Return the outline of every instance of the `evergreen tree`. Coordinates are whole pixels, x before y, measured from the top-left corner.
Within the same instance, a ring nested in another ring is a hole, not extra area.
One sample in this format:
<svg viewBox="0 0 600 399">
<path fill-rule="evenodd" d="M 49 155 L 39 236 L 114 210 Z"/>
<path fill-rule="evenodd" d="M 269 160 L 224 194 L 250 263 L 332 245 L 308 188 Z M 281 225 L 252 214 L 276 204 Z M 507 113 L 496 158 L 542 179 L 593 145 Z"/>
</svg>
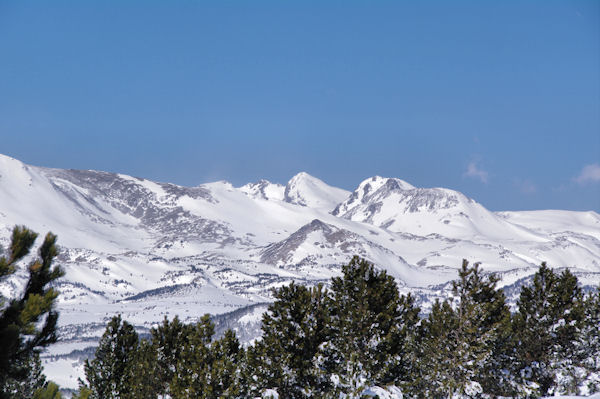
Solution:
<svg viewBox="0 0 600 399">
<path fill-rule="evenodd" d="M 88 398 L 95 399 L 123 399 L 136 397 L 132 378 L 135 365 L 134 359 L 138 346 L 138 336 L 132 325 L 125 321 L 119 315 L 113 317 L 108 324 L 95 353 L 95 357 L 90 363 L 87 359 L 84 366 L 87 383 L 87 387 L 91 392 Z"/>
<path fill-rule="evenodd" d="M 471 268 L 464 259 L 458 280 L 453 282 L 452 295 L 452 302 L 446 301 L 442 303 L 436 301 L 427 319 L 423 321 L 419 329 L 419 340 L 413 345 L 416 368 L 412 382 L 408 384 L 407 390 L 419 397 L 451 397 L 455 395 L 470 397 L 505 394 L 514 387 L 506 374 L 502 372 L 509 358 L 511 348 L 509 338 L 510 314 L 503 292 L 495 287 L 498 280 L 495 275 L 483 275 L 477 263 Z"/>
<path fill-rule="evenodd" d="M 532 287 L 526 286 L 522 287 L 517 305 L 518 311 L 514 319 L 513 327 L 514 333 L 518 338 L 518 354 L 517 359 L 519 363 L 516 372 L 520 374 L 523 379 L 534 382 L 539 386 L 542 393 L 546 393 L 553 383 L 553 377 L 550 367 L 550 358 L 553 341 L 550 332 L 553 321 L 548 313 L 552 294 L 552 290 L 557 278 L 554 272 L 543 263 L 534 276 Z"/>
<path fill-rule="evenodd" d="M 177 360 L 177 373 L 175 373 L 171 382 L 171 394 L 173 398 L 187 398 L 192 397 L 203 398 L 208 388 L 208 369 L 211 362 L 209 346 L 214 332 L 214 327 L 210 320 L 209 315 L 204 315 L 201 320 L 188 330 Z"/>
<path fill-rule="evenodd" d="M 211 343 L 211 349 L 213 361 L 210 371 L 210 390 L 215 397 L 238 397 L 241 393 L 242 389 L 240 380 L 241 362 L 243 361 L 245 352 L 241 346 L 235 334 L 232 330 L 227 330 L 222 338 Z"/>
<path fill-rule="evenodd" d="M 554 367 L 559 372 L 557 378 L 559 391 L 570 394 L 588 394 L 600 392 L 600 286 L 596 291 L 589 293 L 582 303 L 583 319 L 579 326 L 574 339 L 570 342 L 569 351 L 562 351 L 557 354 Z M 572 323 L 573 328 L 577 323 Z"/>
<path fill-rule="evenodd" d="M 416 306 L 414 297 L 410 294 L 400 296 L 399 301 L 399 308 L 401 316 L 401 322 L 394 329 L 388 342 L 389 346 L 387 350 L 390 355 L 387 360 L 387 364 L 382 375 L 381 383 L 386 384 L 392 380 L 397 385 L 402 386 L 406 385 L 411 379 L 415 369 L 413 362 L 413 346 L 416 339 L 418 339 L 418 327 L 421 321 L 419 315 L 420 309 Z"/>
<path fill-rule="evenodd" d="M 399 372 L 402 368 L 407 343 L 403 341 L 403 328 L 415 320 L 415 310 L 411 299 L 401 301 L 394 278 L 383 271 L 376 270 L 372 264 L 355 256 L 348 265 L 343 266 L 341 277 L 332 278 L 331 327 L 331 339 L 324 347 L 324 361 L 326 372 L 330 374 L 341 392 L 351 396 L 360 396 L 362 391 L 370 385 L 384 385 L 405 378 Z"/>
<path fill-rule="evenodd" d="M 321 284 L 311 289 L 292 283 L 274 292 L 275 301 L 263 316 L 262 325 L 262 338 L 249 353 L 250 377 L 247 382 L 254 387 L 254 394 L 259 395 L 263 389 L 276 389 L 282 398 L 297 398 L 318 396 L 327 390 L 329 381 L 319 367 L 320 347 L 328 338 L 329 331 L 328 326 L 329 322 L 327 293 Z"/>
<path fill-rule="evenodd" d="M 211 340 L 214 333 L 214 326 L 210 320 L 209 315 L 204 315 L 199 322 L 190 328 L 186 328 L 187 333 L 183 341 L 183 345 L 177 359 L 176 371 L 170 384 L 170 391 L 173 399 L 184 398 L 208 398 L 232 397 L 236 395 L 236 377 L 238 373 L 238 363 L 243 357 L 243 352 L 235 335 L 232 331 L 227 332 L 223 338 L 212 343 Z"/>
<path fill-rule="evenodd" d="M 453 355 L 453 361 L 455 373 L 455 380 L 458 389 L 457 393 L 464 394 L 469 387 L 483 371 L 483 366 L 491 357 L 490 345 L 493 339 L 493 331 L 486 324 L 488 316 L 485 311 L 484 305 L 475 299 L 481 288 L 481 278 L 477 263 L 473 268 L 469 268 L 467 260 L 463 260 L 462 268 L 459 272 L 459 280 L 453 282 L 452 292 L 457 303 L 456 308 L 457 327 L 452 336 L 456 344 L 456 350 Z"/>
<path fill-rule="evenodd" d="M 565 270 L 560 275 L 553 290 L 554 294 L 550 310 L 554 322 L 551 329 L 551 333 L 554 343 L 551 356 L 551 364 L 555 377 L 556 387 L 553 392 L 565 394 L 578 394 L 580 385 L 584 377 L 582 363 L 584 359 L 578 351 L 577 344 L 581 337 L 585 316 L 585 306 L 583 293 L 577 279 L 569 270 Z"/>
<path fill-rule="evenodd" d="M 187 337 L 193 327 L 182 324 L 177 316 L 170 322 L 165 315 L 165 317 L 162 324 L 156 328 L 151 329 L 151 339 L 156 358 L 156 374 L 158 386 L 158 393 L 165 395 L 171 395 L 170 385 L 174 375 L 178 374 L 178 360 L 181 356 Z"/>
<path fill-rule="evenodd" d="M 577 349 L 580 354 L 577 358 L 580 358 L 584 370 L 583 387 L 590 393 L 595 393 L 600 392 L 600 285 L 595 292 L 589 294 L 584 304 L 585 314 L 584 326 L 581 332 L 580 338 L 577 343 Z"/>
<path fill-rule="evenodd" d="M 158 374 L 157 358 L 155 349 L 150 341 L 144 339 L 140 341 L 138 346 L 132 355 L 131 363 L 128 382 L 131 394 L 130 396 L 137 399 L 152 399 L 156 398 L 162 393 L 160 381 Z"/>
<path fill-rule="evenodd" d="M 412 371 L 410 380 L 403 387 L 408 394 L 417 398 L 446 398 L 459 390 L 460 375 L 457 375 L 454 360 L 454 354 L 457 350 L 457 343 L 454 332 L 458 330 L 458 319 L 452 307 L 448 301 L 441 302 L 436 299 L 427 318 L 423 320 L 418 329 L 418 337 L 412 346 L 411 358 L 415 367 Z"/>
<path fill-rule="evenodd" d="M 496 287 L 499 280 L 495 274 L 483 274 L 477 263 L 470 268 L 467 261 L 463 260 L 462 268 L 459 272 L 459 279 L 453 283 L 453 294 L 458 302 L 457 306 L 458 328 L 456 335 L 458 347 L 457 362 L 464 362 L 469 382 L 476 382 L 486 394 L 507 396 L 519 393 L 520 389 L 509 375 L 503 371 L 510 365 L 511 353 L 513 348 L 510 328 L 511 316 L 510 311 L 506 303 L 504 292 Z"/>
<path fill-rule="evenodd" d="M 8 380 L 17 381 L 27 380 L 29 374 L 28 363 L 34 354 L 42 348 L 56 341 L 56 326 L 58 314 L 54 309 L 58 291 L 48 286 L 64 274 L 60 267 L 52 267 L 52 263 L 57 253 L 55 234 L 48 233 L 39 249 L 38 258 L 32 261 L 28 267 L 29 277 L 23 293 L 20 297 L 10 300 L 8 304 L 0 302 L 3 307 L 0 313 L 0 378 L 0 398 L 10 397 L 6 385 Z M 0 280 L 16 272 L 16 264 L 29 253 L 38 235 L 23 226 L 16 226 L 12 232 L 11 243 L 8 250 L 8 256 L 0 256 Z"/>
<path fill-rule="evenodd" d="M 526 286 L 522 288 L 518 302 L 518 312 L 515 316 L 513 326 L 515 335 L 518 339 L 518 372 L 525 379 L 537 384 L 542 395 L 552 392 L 570 392 L 577 389 L 568 380 L 576 382 L 577 378 L 573 373 L 573 366 L 577 363 L 575 345 L 583 326 L 584 310 L 582 293 L 575 276 L 567 270 L 558 277 L 544 262 L 534 277 L 532 286 Z"/>
<path fill-rule="evenodd" d="M 43 388 L 46 384 L 46 378 L 43 372 L 43 368 L 38 352 L 33 352 L 29 358 L 25 359 L 25 363 L 16 366 L 25 371 L 25 375 L 19 380 L 11 378 L 8 378 L 5 384 L 5 391 L 8 396 L 15 399 L 26 398 L 31 398 L 38 389 Z"/>
</svg>

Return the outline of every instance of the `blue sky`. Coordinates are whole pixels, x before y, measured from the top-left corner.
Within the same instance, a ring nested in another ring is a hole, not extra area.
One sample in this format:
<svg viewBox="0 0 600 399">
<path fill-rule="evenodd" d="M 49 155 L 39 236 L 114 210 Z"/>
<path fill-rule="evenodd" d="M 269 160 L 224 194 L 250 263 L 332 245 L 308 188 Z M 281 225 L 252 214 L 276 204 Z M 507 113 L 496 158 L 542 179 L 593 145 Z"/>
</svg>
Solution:
<svg viewBox="0 0 600 399">
<path fill-rule="evenodd" d="M 44 2 L 0 1 L 0 153 L 40 166 L 104 170 L 186 185 L 224 179 L 238 185 L 264 178 L 283 184 L 298 171 L 306 171 L 333 185 L 353 190 L 364 178 L 375 175 L 399 177 L 421 187 L 441 186 L 459 190 L 492 210 L 563 209 L 600 211 L 600 1 L 430 1 L 208 2 L 192 1 L 170 2 Z"/>
</svg>

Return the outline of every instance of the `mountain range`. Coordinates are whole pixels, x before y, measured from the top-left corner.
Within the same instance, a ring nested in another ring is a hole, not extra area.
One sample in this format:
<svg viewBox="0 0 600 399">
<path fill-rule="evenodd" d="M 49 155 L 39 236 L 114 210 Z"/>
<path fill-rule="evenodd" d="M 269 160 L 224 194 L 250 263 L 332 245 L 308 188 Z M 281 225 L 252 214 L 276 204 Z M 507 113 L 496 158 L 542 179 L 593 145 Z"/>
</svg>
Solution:
<svg viewBox="0 0 600 399">
<path fill-rule="evenodd" d="M 331 186 L 304 172 L 294 175 L 285 186 L 264 180 L 238 187 L 223 181 L 187 187 L 102 171 L 53 169 L 27 165 L 11 157 L 0 155 L 0 245 L 7 247 L 13 225 L 25 225 L 44 235 L 48 230 L 58 235 L 60 251 L 57 261 L 67 272 L 58 285 L 61 341 L 44 353 L 45 374 L 63 386 L 75 388 L 82 371 L 81 359 L 87 357 L 109 318 L 118 313 L 144 333 L 166 316 L 192 323 L 205 313 L 213 314 L 218 327 L 233 326 L 248 342 L 259 334 L 260 316 L 271 299 L 271 290 L 294 281 L 305 284 L 327 283 L 354 254 L 362 256 L 395 277 L 401 292 L 414 292 L 425 312 L 433 298 L 448 295 L 449 282 L 455 279 L 463 258 L 480 263 L 484 271 L 497 273 L 510 299 L 544 261 L 554 268 L 569 268 L 586 287 L 600 284 L 600 214 L 557 210 L 513 212 L 492 212 L 462 193 L 446 188 L 420 188 L 398 178 L 372 177 L 362 181 L 353 192 Z M 0 295 L 14 297 L 23 287 L 27 272 L 22 267 L 16 274 L 0 282 Z"/>
</svg>

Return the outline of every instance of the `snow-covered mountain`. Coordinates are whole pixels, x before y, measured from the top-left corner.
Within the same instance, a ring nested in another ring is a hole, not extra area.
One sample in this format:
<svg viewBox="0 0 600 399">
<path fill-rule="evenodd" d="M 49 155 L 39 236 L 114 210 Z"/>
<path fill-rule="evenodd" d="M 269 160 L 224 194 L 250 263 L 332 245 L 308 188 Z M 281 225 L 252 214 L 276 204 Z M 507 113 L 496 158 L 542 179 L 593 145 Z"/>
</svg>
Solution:
<svg viewBox="0 0 600 399">
<path fill-rule="evenodd" d="M 570 268 L 585 284 L 596 285 L 600 282 L 600 215 L 594 212 L 546 211 L 522 212 L 492 212 L 457 191 L 441 188 L 417 188 L 399 179 L 374 176 L 362 182 L 353 193 L 329 185 L 303 172 L 293 177 L 285 186 L 263 180 L 236 188 L 225 181 L 186 187 L 106 172 L 52 169 L 30 166 L 12 158 L 0 155 L 0 244 L 6 246 L 13 225 L 25 225 L 42 234 L 50 230 L 59 236 L 60 253 L 58 261 L 67 272 L 59 284 L 60 340 L 45 357 L 47 374 L 63 386 L 74 387 L 82 369 L 79 359 L 90 353 L 88 348 L 103 331 L 107 320 L 118 312 L 144 332 L 165 316 L 178 315 L 185 322 L 195 321 L 204 313 L 221 314 L 220 319 L 250 337 L 269 298 L 271 289 L 293 281 L 309 284 L 328 281 L 355 254 L 365 257 L 395 277 L 402 292 L 412 291 L 427 304 L 428 299 L 441 295 L 448 282 L 456 277 L 462 258 L 481 263 L 484 270 L 497 272 L 508 289 L 523 283 L 544 260 L 553 268 Z M 23 270 L 0 284 L 0 295 L 13 296 L 21 289 L 26 274 Z"/>
<path fill-rule="evenodd" d="M 398 233 L 402 232 L 422 235 L 437 234 L 455 238 L 467 238 L 478 237 L 489 239 L 543 240 L 543 237 L 538 237 L 521 227 L 508 223 L 473 200 L 456 191 L 442 188 L 417 188 L 399 179 L 375 176 L 362 182 L 350 197 L 336 207 L 333 214 L 350 220 L 364 222 Z"/>
</svg>

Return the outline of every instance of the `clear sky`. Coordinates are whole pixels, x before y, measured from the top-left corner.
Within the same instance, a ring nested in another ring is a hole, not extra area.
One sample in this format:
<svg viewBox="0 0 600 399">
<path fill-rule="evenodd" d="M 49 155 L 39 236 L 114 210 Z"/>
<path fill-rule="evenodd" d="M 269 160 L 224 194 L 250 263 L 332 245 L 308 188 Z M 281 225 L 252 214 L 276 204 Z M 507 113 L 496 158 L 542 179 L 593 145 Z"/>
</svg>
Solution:
<svg viewBox="0 0 600 399">
<path fill-rule="evenodd" d="M 63 168 L 106 170 L 185 185 L 224 179 L 238 185 L 263 178 L 282 183 L 301 170 L 350 191 L 371 175 L 398 177 L 420 187 L 446 187 L 459 190 L 492 210 L 563 209 L 600 211 L 600 1 L 592 1 L 276 1 L 168 1 L 160 2 L 108 1 L 0 1 L 0 152 L 34 165 Z"/>
</svg>

